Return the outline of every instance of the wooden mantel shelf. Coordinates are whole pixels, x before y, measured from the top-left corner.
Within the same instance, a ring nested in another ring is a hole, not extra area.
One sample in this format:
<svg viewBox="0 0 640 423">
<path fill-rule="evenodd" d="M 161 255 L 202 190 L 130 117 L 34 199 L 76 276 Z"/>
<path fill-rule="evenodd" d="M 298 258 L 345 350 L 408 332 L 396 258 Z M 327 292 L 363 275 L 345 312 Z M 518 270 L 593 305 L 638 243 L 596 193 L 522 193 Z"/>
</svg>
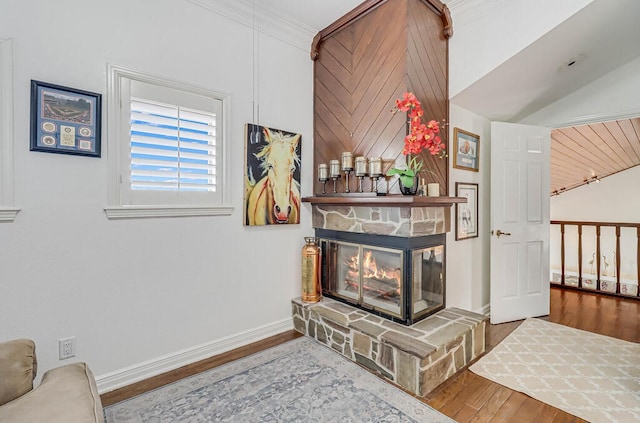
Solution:
<svg viewBox="0 0 640 423">
<path fill-rule="evenodd" d="M 303 197 L 301 202 L 307 202 L 313 205 L 330 205 L 353 206 L 395 207 L 440 207 L 451 206 L 457 203 L 466 203 L 467 199 L 463 197 L 450 197 L 442 196 L 436 197 L 399 195 L 373 196 L 345 195 L 341 196 L 321 196 Z"/>
</svg>

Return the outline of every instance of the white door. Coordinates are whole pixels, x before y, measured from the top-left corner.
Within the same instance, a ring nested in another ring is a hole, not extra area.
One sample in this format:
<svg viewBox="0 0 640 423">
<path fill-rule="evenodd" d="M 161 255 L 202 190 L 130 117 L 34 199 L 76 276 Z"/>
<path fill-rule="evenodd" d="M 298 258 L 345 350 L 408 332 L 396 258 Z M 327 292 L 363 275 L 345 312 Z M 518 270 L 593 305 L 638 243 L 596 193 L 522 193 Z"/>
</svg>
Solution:
<svg viewBox="0 0 640 423">
<path fill-rule="evenodd" d="M 509 123 L 492 122 L 491 132 L 491 280 L 490 284 L 491 324 L 500 323 L 549 314 L 550 283 L 549 278 L 549 197 L 550 129 Z"/>
</svg>

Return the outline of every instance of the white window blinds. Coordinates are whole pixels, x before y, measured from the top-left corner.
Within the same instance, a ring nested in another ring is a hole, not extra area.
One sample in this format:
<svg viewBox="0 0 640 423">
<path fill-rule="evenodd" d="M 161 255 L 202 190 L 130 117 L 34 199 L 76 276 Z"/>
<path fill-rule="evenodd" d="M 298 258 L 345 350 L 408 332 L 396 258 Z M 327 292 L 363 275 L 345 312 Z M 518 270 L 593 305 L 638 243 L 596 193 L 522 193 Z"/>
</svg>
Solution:
<svg viewBox="0 0 640 423">
<path fill-rule="evenodd" d="M 138 98 L 131 98 L 131 158 L 130 189 L 135 190 L 150 190 L 212 192 L 216 191 L 217 150 L 216 135 L 216 114 L 184 108 L 179 106 L 159 103 Z"/>
</svg>

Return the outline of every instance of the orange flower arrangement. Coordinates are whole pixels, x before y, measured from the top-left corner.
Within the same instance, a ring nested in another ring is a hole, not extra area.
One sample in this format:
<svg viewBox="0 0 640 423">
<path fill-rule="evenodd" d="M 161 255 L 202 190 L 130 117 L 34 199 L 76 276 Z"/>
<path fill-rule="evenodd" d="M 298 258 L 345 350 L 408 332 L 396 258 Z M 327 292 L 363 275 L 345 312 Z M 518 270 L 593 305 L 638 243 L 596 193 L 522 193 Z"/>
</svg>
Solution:
<svg viewBox="0 0 640 423">
<path fill-rule="evenodd" d="M 402 184 L 406 187 L 412 187 L 416 176 L 422 169 L 424 164 L 419 155 L 423 150 L 428 150 L 431 155 L 437 155 L 441 158 L 446 157 L 445 146 L 438 134 L 440 133 L 440 125 L 438 121 L 431 120 L 426 124 L 421 122 L 424 112 L 421 103 L 413 93 L 409 92 L 405 92 L 402 99 L 397 99 L 394 113 L 399 111 L 406 112 L 409 120 L 409 132 L 404 139 L 404 146 L 402 154 L 406 156 L 406 169 L 393 168 L 388 171 L 387 176 L 398 174 Z"/>
</svg>

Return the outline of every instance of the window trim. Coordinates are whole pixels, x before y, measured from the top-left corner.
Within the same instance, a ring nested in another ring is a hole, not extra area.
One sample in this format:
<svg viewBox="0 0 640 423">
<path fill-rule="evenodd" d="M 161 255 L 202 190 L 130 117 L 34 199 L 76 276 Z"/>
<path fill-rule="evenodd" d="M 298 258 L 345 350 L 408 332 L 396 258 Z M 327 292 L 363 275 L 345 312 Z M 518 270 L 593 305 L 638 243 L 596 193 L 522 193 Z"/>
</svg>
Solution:
<svg viewBox="0 0 640 423">
<path fill-rule="evenodd" d="M 13 40 L 9 38 L 4 39 L 0 37 L 0 94 L 0 141 L 0 222 L 13 222 L 20 209 L 13 206 L 14 197 L 13 194 L 14 189 L 13 185 L 14 181 L 13 158 Z"/>
<path fill-rule="evenodd" d="M 230 96 L 222 93 L 168 79 L 146 74 L 110 64 L 107 66 L 108 130 L 107 145 L 108 153 L 108 206 L 104 208 L 106 215 L 110 219 L 176 217 L 199 216 L 216 216 L 231 215 L 235 209 L 230 205 L 230 162 L 228 129 Z M 120 107 L 122 100 L 123 80 L 133 80 L 160 86 L 218 98 L 222 100 L 222 130 L 219 135 L 222 142 L 220 159 L 223 167 L 223 172 L 219 176 L 222 193 L 221 200 L 221 205 L 209 206 L 198 204 L 170 205 L 166 204 L 150 205 L 139 205 L 123 204 L 121 178 L 125 164 L 121 159 L 123 144 L 121 137 L 124 132 L 123 123 L 120 114 Z"/>
</svg>

